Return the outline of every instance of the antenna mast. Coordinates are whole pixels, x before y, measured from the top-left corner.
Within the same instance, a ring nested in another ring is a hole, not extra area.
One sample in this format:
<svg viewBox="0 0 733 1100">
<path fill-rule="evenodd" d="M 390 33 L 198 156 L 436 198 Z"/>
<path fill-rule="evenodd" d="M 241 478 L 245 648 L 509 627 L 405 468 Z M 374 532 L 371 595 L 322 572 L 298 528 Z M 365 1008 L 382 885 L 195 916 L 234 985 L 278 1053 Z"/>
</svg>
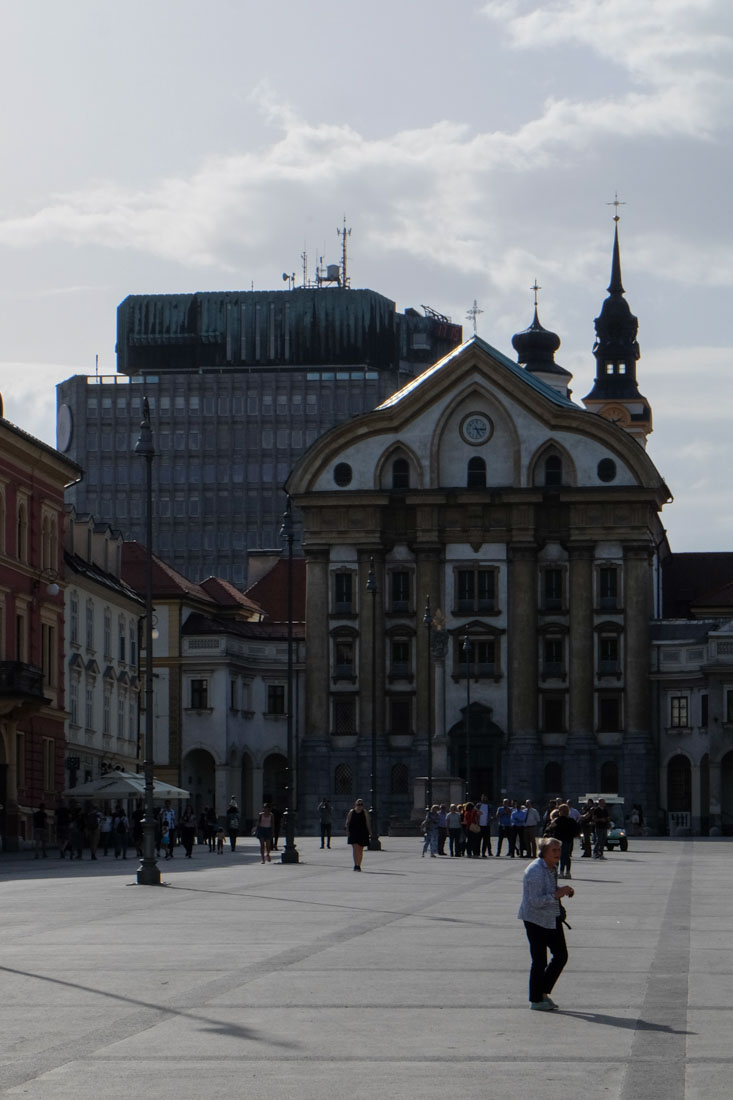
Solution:
<svg viewBox="0 0 733 1100">
<path fill-rule="evenodd" d="M 344 289 L 348 289 L 349 285 L 349 280 L 347 274 L 347 239 L 351 234 L 351 228 L 346 226 L 346 218 L 344 214 L 343 224 L 343 228 L 337 228 L 337 234 L 342 242 L 342 260 L 341 264 L 342 270 L 342 285 Z"/>
<path fill-rule="evenodd" d="M 304 289 L 308 286 L 307 266 L 308 260 L 307 252 L 305 248 L 301 254 L 302 267 L 303 281 L 302 285 Z"/>
</svg>

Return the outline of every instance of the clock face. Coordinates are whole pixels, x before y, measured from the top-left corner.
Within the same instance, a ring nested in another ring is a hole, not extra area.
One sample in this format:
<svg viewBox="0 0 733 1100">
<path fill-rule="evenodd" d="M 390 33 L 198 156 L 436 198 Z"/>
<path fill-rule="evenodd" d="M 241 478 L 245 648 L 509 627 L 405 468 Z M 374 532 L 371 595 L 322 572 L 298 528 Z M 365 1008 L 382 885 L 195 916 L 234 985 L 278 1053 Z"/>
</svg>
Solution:
<svg viewBox="0 0 733 1100">
<path fill-rule="evenodd" d="M 479 445 L 488 441 L 491 436 L 493 429 L 492 423 L 488 417 L 480 413 L 471 413 L 466 416 L 461 423 L 460 428 L 460 432 L 465 442 L 471 445 Z"/>
</svg>

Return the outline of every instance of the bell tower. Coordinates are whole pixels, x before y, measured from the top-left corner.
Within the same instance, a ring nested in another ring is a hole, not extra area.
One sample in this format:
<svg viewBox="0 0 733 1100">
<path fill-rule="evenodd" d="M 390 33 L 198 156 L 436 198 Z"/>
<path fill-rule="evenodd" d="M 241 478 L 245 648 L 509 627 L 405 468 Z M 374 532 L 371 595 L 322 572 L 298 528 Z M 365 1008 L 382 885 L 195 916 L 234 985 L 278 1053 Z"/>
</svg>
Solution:
<svg viewBox="0 0 733 1100">
<path fill-rule="evenodd" d="M 639 345 L 637 340 L 638 320 L 632 313 L 625 297 L 621 277 L 618 225 L 618 198 L 613 204 L 616 208 L 612 267 L 608 295 L 594 323 L 597 337 L 593 350 L 597 366 L 593 388 L 583 401 L 587 409 L 615 422 L 646 447 L 647 438 L 652 430 L 652 415 L 650 403 L 639 391 L 636 375 L 636 364 L 640 356 Z"/>
</svg>

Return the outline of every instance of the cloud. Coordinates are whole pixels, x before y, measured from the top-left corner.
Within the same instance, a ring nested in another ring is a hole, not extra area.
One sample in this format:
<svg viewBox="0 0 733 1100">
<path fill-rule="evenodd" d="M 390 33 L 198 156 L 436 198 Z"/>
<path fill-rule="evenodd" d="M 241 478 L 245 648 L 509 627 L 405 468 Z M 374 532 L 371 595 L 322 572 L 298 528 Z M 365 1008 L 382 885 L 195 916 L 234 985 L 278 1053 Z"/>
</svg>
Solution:
<svg viewBox="0 0 733 1100">
<path fill-rule="evenodd" d="M 535 106 L 534 115 L 511 130 L 480 130 L 446 119 L 421 127 L 367 138 L 351 125 L 307 121 L 266 82 L 258 83 L 249 97 L 272 130 L 272 140 L 258 150 L 207 157 L 189 177 L 164 177 L 143 188 L 129 188 L 101 178 L 83 189 L 51 195 L 40 207 L 0 219 L 0 245 L 27 249 L 55 242 L 120 250 L 134 250 L 188 267 L 215 267 L 233 271 L 272 248 L 274 234 L 299 237 L 303 210 L 342 208 L 347 195 L 364 213 L 363 251 L 382 256 L 385 250 L 461 271 L 484 272 L 489 246 L 494 253 L 507 247 L 506 226 L 516 181 L 522 176 L 546 188 L 546 178 L 606 153 L 609 140 L 644 143 L 681 137 L 698 145 L 725 125 L 733 107 L 730 65 L 731 44 L 719 28 L 727 12 L 713 0 L 699 0 L 696 21 L 687 2 L 570 0 L 543 4 L 496 0 L 483 7 L 517 51 L 574 44 L 616 64 L 628 79 L 615 92 L 581 100 L 556 95 Z M 727 285 L 733 279 L 732 260 L 700 267 Z M 680 276 L 686 259 L 678 254 Z M 511 269 L 519 254 L 505 261 Z"/>
</svg>

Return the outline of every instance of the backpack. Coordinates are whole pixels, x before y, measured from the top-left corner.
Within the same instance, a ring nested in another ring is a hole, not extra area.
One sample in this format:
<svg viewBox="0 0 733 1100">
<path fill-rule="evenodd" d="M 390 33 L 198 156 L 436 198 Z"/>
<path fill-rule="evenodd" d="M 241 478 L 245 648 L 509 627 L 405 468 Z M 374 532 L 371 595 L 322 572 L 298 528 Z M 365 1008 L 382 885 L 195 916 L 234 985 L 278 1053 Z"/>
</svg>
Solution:
<svg viewBox="0 0 733 1100">
<path fill-rule="evenodd" d="M 115 832 L 119 835 L 125 834 L 126 830 L 125 822 L 123 817 L 118 817 L 116 820 Z"/>
</svg>

